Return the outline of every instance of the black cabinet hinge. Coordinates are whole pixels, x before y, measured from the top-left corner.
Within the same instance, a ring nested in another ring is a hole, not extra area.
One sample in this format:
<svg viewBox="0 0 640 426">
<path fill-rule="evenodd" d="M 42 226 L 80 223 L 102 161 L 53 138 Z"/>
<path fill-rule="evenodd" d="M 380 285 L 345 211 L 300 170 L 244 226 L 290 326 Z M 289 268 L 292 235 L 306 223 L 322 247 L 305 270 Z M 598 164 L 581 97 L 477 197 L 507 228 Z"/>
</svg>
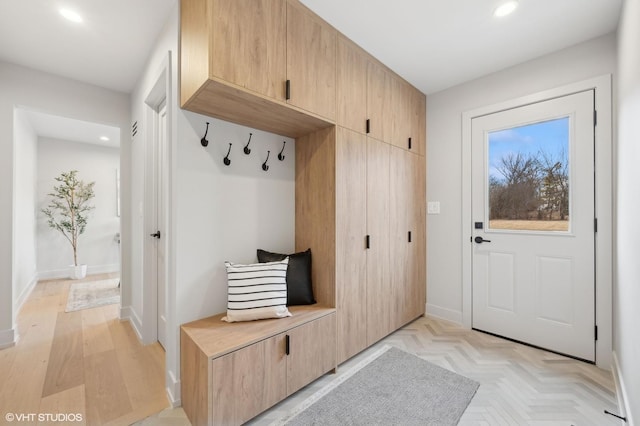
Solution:
<svg viewBox="0 0 640 426">
<path fill-rule="evenodd" d="M 369 134 L 370 132 L 370 119 L 367 119 L 366 122 L 366 133 Z"/>
<path fill-rule="evenodd" d="M 285 96 L 286 100 L 288 100 L 290 99 L 291 91 L 291 84 L 290 80 L 286 80 L 285 87 Z"/>
</svg>

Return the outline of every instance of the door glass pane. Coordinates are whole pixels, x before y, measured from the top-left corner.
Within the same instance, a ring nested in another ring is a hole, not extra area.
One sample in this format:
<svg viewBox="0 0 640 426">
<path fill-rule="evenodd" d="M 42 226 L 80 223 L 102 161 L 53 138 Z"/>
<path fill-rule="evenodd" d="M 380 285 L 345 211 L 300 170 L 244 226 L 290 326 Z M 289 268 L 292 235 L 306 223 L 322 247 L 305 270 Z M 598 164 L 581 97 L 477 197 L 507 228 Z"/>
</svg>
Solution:
<svg viewBox="0 0 640 426">
<path fill-rule="evenodd" d="M 568 231 L 570 223 L 569 140 L 569 117 L 551 120 L 490 132 L 488 136 L 489 188 L 488 200 L 489 212 L 489 229 L 498 230 L 553 231 Z"/>
</svg>

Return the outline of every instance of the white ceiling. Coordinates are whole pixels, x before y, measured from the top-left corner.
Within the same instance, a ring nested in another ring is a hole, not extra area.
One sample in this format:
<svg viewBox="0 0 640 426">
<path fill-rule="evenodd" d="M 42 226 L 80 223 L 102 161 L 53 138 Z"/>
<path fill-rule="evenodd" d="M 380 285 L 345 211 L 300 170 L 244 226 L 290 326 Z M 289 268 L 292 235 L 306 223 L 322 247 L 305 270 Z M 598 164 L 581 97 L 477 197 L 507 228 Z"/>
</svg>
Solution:
<svg viewBox="0 0 640 426">
<path fill-rule="evenodd" d="M 493 18 L 492 13 L 501 0 L 301 0 L 309 7 L 338 29 L 428 95 L 446 88 L 613 31 L 617 26 L 622 0 L 520 0 L 520 6 L 513 15 L 500 19 Z M 149 50 L 178 0 L 0 0 L 0 59 L 127 93 L 131 92 L 145 64 Z M 79 25 L 63 20 L 57 9 L 63 6 L 76 9 L 86 20 Z"/>
<path fill-rule="evenodd" d="M 35 133 L 40 137 L 68 141 L 86 143 L 103 146 L 111 148 L 118 148 L 120 145 L 120 129 L 116 127 L 58 116 L 46 113 L 31 110 L 23 109 L 25 115 Z M 107 137 L 107 141 L 101 140 L 100 137 Z"/>
</svg>

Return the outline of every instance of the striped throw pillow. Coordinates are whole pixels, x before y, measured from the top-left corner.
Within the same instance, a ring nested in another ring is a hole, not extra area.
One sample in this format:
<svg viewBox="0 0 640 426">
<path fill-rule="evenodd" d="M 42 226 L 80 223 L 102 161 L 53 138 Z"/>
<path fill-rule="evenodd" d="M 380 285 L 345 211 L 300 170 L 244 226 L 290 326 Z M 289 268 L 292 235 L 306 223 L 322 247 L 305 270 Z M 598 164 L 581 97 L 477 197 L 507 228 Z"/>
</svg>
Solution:
<svg viewBox="0 0 640 426">
<path fill-rule="evenodd" d="M 228 322 L 248 321 L 269 318 L 281 318 L 291 316 L 286 306 L 287 298 L 286 276 L 289 258 L 288 257 L 281 261 L 246 265 L 225 262 L 228 280 L 228 304 L 227 315 L 221 319 Z"/>
</svg>

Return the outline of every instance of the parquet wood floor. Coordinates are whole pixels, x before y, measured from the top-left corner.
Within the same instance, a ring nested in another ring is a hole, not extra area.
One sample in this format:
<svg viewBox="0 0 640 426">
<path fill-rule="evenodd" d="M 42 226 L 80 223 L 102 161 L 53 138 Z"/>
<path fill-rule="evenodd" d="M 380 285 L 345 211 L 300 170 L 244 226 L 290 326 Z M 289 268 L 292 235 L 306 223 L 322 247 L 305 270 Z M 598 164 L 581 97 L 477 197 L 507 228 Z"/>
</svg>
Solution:
<svg viewBox="0 0 640 426">
<path fill-rule="evenodd" d="M 481 385 L 460 421 L 461 426 L 527 425 L 538 426 L 602 426 L 623 424 L 610 416 L 604 414 L 604 408 L 617 413 L 617 405 L 611 373 L 589 364 L 478 332 L 464 329 L 455 324 L 428 317 L 422 317 L 391 335 L 339 367 L 338 374 L 343 374 L 382 345 L 392 345 L 419 356 L 433 363 L 478 381 Z M 267 425 L 279 418 L 337 376 L 328 374 L 250 422 L 253 425 Z M 175 426 L 189 425 L 183 410 L 168 410 L 140 424 Z"/>
<path fill-rule="evenodd" d="M 118 305 L 111 305 L 68 313 L 64 312 L 70 285 L 78 281 L 64 280 L 49 280 L 38 283 L 19 313 L 17 319 L 20 338 L 16 346 L 0 351 L 0 424 L 8 424 L 6 414 L 33 415 L 31 420 L 10 422 L 23 425 L 104 425 L 127 425 L 160 411 L 169 406 L 166 396 L 164 378 L 164 350 L 157 344 L 142 347 L 129 323 L 118 320 Z M 40 414 L 79 414 L 84 421 L 62 422 L 59 417 L 50 422 L 40 420 Z M 114 273 L 89 276 L 82 281 L 96 280 L 117 277 Z"/>
</svg>

